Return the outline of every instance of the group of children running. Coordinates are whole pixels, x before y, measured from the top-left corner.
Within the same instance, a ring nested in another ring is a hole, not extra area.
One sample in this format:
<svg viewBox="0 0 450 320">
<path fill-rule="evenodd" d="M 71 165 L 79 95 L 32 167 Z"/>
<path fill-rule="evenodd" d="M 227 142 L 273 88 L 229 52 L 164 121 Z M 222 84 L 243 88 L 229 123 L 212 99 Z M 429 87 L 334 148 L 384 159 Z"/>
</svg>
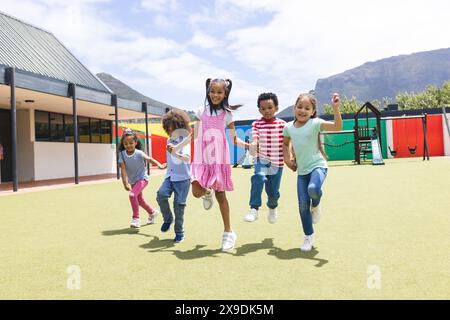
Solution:
<svg viewBox="0 0 450 320">
<path fill-rule="evenodd" d="M 228 251 L 234 248 L 237 236 L 231 225 L 229 202 L 225 192 L 233 190 L 229 149 L 226 133 L 227 127 L 231 143 L 243 148 L 247 148 L 255 158 L 254 174 L 251 178 L 251 186 L 249 206 L 250 210 L 244 217 L 244 221 L 251 222 L 257 220 L 262 202 L 261 198 L 264 186 L 267 194 L 268 221 L 274 224 L 277 220 L 277 211 L 280 185 L 284 164 L 290 169 L 298 173 L 297 190 L 300 216 L 305 236 L 303 244 L 299 247 L 303 251 L 310 251 L 313 246 L 313 225 L 319 221 L 321 210 L 322 187 L 328 170 L 319 135 L 321 131 L 337 131 L 342 129 L 342 121 L 340 113 L 340 98 L 338 94 L 334 94 L 331 100 L 334 113 L 334 122 L 326 121 L 317 117 L 315 97 L 310 94 L 300 94 L 293 108 L 294 121 L 288 123 L 274 116 L 278 111 L 278 99 L 274 93 L 263 93 L 258 96 L 257 105 L 262 117 L 252 123 L 252 143 L 244 142 L 236 136 L 232 112 L 243 105 L 230 105 L 228 101 L 233 82 L 228 79 L 207 79 L 205 105 L 198 111 L 193 133 L 190 128 L 189 117 L 185 112 L 178 110 L 169 110 L 162 118 L 162 125 L 169 137 L 167 141 L 167 164 L 163 165 L 140 150 L 142 146 L 135 133 L 129 129 L 125 130 L 120 143 L 119 152 L 119 160 L 124 188 L 128 191 L 133 213 L 131 228 L 140 228 L 139 205 L 149 213 L 147 224 L 153 224 L 159 212 L 146 203 L 143 196 L 143 189 L 147 186 L 149 178 L 146 171 L 147 162 L 153 163 L 161 169 L 168 168 L 165 178 L 157 193 L 157 201 L 163 217 L 161 232 L 167 232 L 174 222 L 175 242 L 184 241 L 183 219 L 187 196 L 191 185 L 194 198 L 202 198 L 205 211 L 212 209 L 215 198 L 219 206 L 224 226 L 221 251 Z M 190 142 L 194 138 L 194 155 L 191 163 Z M 174 193 L 173 214 L 169 204 L 169 199 Z"/>
</svg>

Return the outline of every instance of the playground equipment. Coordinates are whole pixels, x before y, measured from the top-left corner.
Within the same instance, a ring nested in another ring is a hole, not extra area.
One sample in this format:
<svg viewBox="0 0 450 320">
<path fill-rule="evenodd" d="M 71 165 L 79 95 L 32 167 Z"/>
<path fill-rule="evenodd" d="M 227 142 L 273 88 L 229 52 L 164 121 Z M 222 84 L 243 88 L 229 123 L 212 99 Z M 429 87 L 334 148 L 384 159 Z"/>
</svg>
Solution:
<svg viewBox="0 0 450 320">
<path fill-rule="evenodd" d="M 403 120 L 403 132 L 407 132 L 406 128 L 406 121 L 414 119 L 421 119 L 422 125 L 422 130 L 424 139 L 423 142 L 423 160 L 429 160 L 429 154 L 427 138 L 427 114 L 421 114 L 423 115 L 408 116 L 404 115 L 399 117 L 384 117 L 380 120 L 389 120 L 394 121 Z M 418 136 L 417 125 L 415 125 L 415 137 L 414 141 L 407 137 L 407 144 L 408 152 L 412 155 L 416 154 L 417 149 L 418 145 Z M 388 148 L 390 153 L 393 157 L 397 156 L 398 150 L 398 140 L 399 134 L 398 130 L 399 126 L 397 125 L 395 130 L 396 134 L 396 142 L 395 140 L 396 147 L 393 151 L 389 146 Z"/>
<path fill-rule="evenodd" d="M 368 154 L 372 154 L 372 164 L 383 164 L 381 153 L 381 145 L 379 141 L 381 141 L 381 112 L 374 106 L 370 102 L 366 102 L 358 111 L 355 116 L 354 135 L 355 161 L 357 164 L 361 164 L 361 155 L 364 161 L 365 161 Z M 376 126 L 372 128 L 369 124 L 369 111 L 375 115 L 376 121 Z M 365 125 L 360 125 L 359 117 L 365 114 Z"/>
<path fill-rule="evenodd" d="M 246 169 L 252 168 L 252 167 L 254 164 L 254 159 L 250 154 L 249 150 L 246 146 L 244 155 L 241 156 L 239 160 L 237 160 L 233 166 L 233 168 L 235 168 L 239 165 L 243 165 L 241 166 Z M 249 137 L 245 137 L 245 142 L 248 143 L 249 141 Z"/>
</svg>

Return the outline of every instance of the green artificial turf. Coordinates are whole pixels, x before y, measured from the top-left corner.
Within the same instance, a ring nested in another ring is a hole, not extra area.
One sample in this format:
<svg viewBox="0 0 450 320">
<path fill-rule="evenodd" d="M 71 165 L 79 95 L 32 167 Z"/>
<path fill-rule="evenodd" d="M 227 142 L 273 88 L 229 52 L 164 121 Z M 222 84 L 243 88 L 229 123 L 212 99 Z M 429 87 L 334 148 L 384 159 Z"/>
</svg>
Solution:
<svg viewBox="0 0 450 320">
<path fill-rule="evenodd" d="M 232 169 L 235 191 L 227 194 L 230 203 L 233 227 L 238 236 L 235 250 L 229 254 L 220 251 L 223 226 L 217 204 L 209 211 L 203 211 L 201 200 L 189 196 L 185 216 L 186 241 L 175 246 L 173 228 L 167 233 L 160 233 L 161 216 L 154 225 L 141 227 L 139 231 L 128 229 L 131 213 L 128 197 L 120 182 L 92 185 L 81 185 L 62 189 L 10 195 L 0 197 L 0 299 L 450 299 L 450 158 L 432 158 L 427 162 L 417 159 L 386 160 L 385 166 L 351 165 L 347 162 L 330 162 L 329 174 L 323 188 L 322 219 L 315 227 L 315 249 L 309 253 L 301 253 L 298 248 L 303 239 L 296 194 L 296 175 L 285 168 L 282 182 L 278 222 L 272 225 L 267 222 L 267 207 L 261 208 L 259 219 L 253 223 L 244 222 L 243 217 L 248 211 L 251 170 Z M 156 206 L 156 192 L 164 178 L 160 176 L 152 178 L 144 193 L 147 201 Z M 74 280 L 80 279 L 81 288 L 73 289 Z M 141 222 L 146 221 L 146 214 L 141 211 Z M 80 278 L 76 278 L 76 267 L 80 272 Z"/>
</svg>

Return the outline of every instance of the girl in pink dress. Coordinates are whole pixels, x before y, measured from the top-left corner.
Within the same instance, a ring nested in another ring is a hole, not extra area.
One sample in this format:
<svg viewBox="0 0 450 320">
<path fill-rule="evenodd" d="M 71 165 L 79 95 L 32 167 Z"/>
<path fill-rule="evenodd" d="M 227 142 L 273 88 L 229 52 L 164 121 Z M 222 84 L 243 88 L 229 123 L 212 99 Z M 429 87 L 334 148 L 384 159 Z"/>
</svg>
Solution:
<svg viewBox="0 0 450 320">
<path fill-rule="evenodd" d="M 224 225 L 224 232 L 222 242 L 222 251 L 228 251 L 234 248 L 235 242 L 237 237 L 231 226 L 229 205 L 225 192 L 233 190 L 233 183 L 231 177 L 231 170 L 229 149 L 225 129 L 228 128 L 230 139 L 233 143 L 241 147 L 249 147 L 249 144 L 244 142 L 235 135 L 235 130 L 233 117 L 231 111 L 240 107 L 241 105 L 230 106 L 228 100 L 232 84 L 231 80 L 227 79 L 207 79 L 206 84 L 206 92 L 205 107 L 198 111 L 198 115 L 199 121 L 195 122 L 194 131 L 195 140 L 194 149 L 194 157 L 191 166 L 191 172 L 192 190 L 194 197 L 198 198 L 202 197 L 204 208 L 208 211 L 213 205 L 213 200 L 214 196 L 218 202 Z"/>
</svg>

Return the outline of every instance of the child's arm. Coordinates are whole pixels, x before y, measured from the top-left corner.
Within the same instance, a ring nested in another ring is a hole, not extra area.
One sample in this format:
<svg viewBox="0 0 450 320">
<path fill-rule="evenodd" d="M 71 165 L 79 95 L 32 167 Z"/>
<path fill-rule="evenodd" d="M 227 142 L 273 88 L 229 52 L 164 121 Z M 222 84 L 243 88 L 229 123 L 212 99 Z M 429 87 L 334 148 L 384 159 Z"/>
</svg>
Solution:
<svg viewBox="0 0 450 320">
<path fill-rule="evenodd" d="M 326 121 L 321 123 L 320 128 L 324 131 L 338 131 L 342 130 L 342 120 L 339 108 L 340 106 L 340 99 L 339 94 L 335 93 L 332 98 L 332 104 L 334 115 L 334 122 Z"/>
<path fill-rule="evenodd" d="M 250 148 L 250 143 L 247 143 L 236 136 L 234 122 L 233 122 L 228 125 L 228 126 L 230 138 L 233 144 L 237 145 L 238 147 L 245 148 Z"/>
<path fill-rule="evenodd" d="M 190 133 L 183 141 L 176 145 L 170 144 L 167 145 L 167 151 L 172 154 L 174 154 L 187 145 L 191 142 L 192 137 L 192 133 Z"/>
<path fill-rule="evenodd" d="M 121 176 L 124 188 L 126 189 L 124 190 L 130 191 L 132 190 L 131 186 L 128 181 L 126 171 L 125 163 L 123 161 L 120 165 L 121 171 Z"/>
<path fill-rule="evenodd" d="M 173 147 L 172 150 L 171 155 L 172 155 L 177 158 L 185 162 L 190 163 L 190 159 L 191 159 L 190 155 L 190 151 L 189 150 L 189 154 L 186 152 L 180 154 L 180 153 L 175 152 L 175 148 L 179 149 L 178 148 L 179 145 L 185 141 L 183 139 L 183 141 Z M 182 152 L 184 149 L 183 147 Z"/>
<path fill-rule="evenodd" d="M 189 163 L 190 161 L 190 156 L 184 154 L 172 153 L 173 156 L 185 162 Z"/>
<path fill-rule="evenodd" d="M 144 154 L 144 158 L 147 162 L 157 165 L 159 169 L 165 169 L 167 166 L 167 164 L 161 164 L 160 162 L 153 158 L 148 156 L 149 155 Z"/>
<path fill-rule="evenodd" d="M 283 151 L 284 161 L 287 166 L 292 170 L 295 172 L 297 168 L 296 162 L 295 161 L 295 157 L 291 150 L 292 150 L 291 141 L 290 137 L 284 137 L 283 140 Z"/>
<path fill-rule="evenodd" d="M 259 153 L 259 132 L 258 130 L 254 124 L 252 124 L 252 141 L 249 148 L 250 155 L 255 156 Z"/>
</svg>

